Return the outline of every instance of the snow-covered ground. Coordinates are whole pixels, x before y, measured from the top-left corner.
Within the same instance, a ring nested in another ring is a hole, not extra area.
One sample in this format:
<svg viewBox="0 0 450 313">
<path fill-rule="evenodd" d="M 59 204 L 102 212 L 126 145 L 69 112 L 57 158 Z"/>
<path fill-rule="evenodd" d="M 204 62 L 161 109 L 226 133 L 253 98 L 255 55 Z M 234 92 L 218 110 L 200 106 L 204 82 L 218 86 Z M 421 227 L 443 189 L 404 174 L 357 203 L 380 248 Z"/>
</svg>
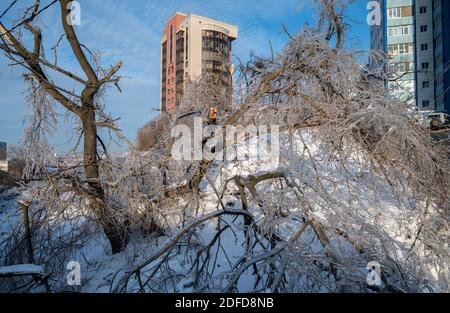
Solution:
<svg viewBox="0 0 450 313">
<path fill-rule="evenodd" d="M 323 157 L 321 147 L 313 143 L 314 138 L 306 132 L 303 136 L 308 149 L 297 136 L 293 143 L 281 140 L 281 158 L 267 162 L 255 161 L 226 161 L 222 164 L 216 161 L 207 174 L 209 179 L 202 180 L 199 207 L 197 218 L 221 210 L 222 203 L 229 209 L 241 209 L 236 187 L 230 182 L 228 191 L 221 204 L 216 191 L 222 192 L 225 182 L 237 175 L 242 176 L 281 169 L 290 175 L 294 183 L 304 187 L 307 198 L 311 200 L 310 217 L 325 225 L 331 225 L 348 233 L 348 238 L 356 238 L 357 242 L 346 241 L 337 236 L 332 237 L 330 244 L 334 249 L 323 248 L 311 230 L 307 229 L 299 244 L 284 254 L 287 278 L 299 281 L 292 284 L 292 291 L 308 291 L 308 281 L 294 265 L 297 261 L 304 266 L 309 266 L 306 260 L 315 256 L 320 260 L 325 255 L 324 250 L 334 254 L 344 264 L 338 264 L 355 282 L 364 280 L 367 274 L 366 266 L 354 248 L 361 246 L 370 253 L 376 250 L 382 241 L 389 250 L 385 253 L 403 265 L 410 256 L 406 253 L 409 247 L 413 247 L 418 227 L 418 203 L 408 202 L 408 195 L 394 195 L 387 182 L 366 171 L 365 164 L 356 157 L 348 161 L 344 169 Z M 225 214 L 220 221 L 212 219 L 202 224 L 182 240 L 170 257 L 162 263 L 154 284 L 149 291 L 180 292 L 219 291 L 226 287 L 228 281 L 247 252 L 243 218 Z M 111 256 L 109 244 L 102 232 L 92 226 L 87 237 L 64 258 L 64 262 L 77 261 L 81 266 L 81 286 L 66 286 L 64 278 L 70 271 L 62 263 L 56 285 L 59 290 L 76 290 L 84 292 L 109 292 L 117 284 L 121 277 L 166 245 L 181 227 L 173 221 L 171 232 L 163 236 L 133 234 L 127 247 L 120 253 Z M 277 185 L 262 182 L 258 190 L 266 208 L 263 212 L 248 194 L 251 205 L 249 209 L 262 229 L 276 227 L 280 236 L 287 240 L 302 224 L 301 220 L 305 215 L 305 208 L 292 193 L 283 194 Z M 0 232 L 2 243 L 21 224 L 21 213 L 16 202 L 19 198 L 30 197 L 24 186 L 0 191 Z M 209 276 L 207 284 L 196 285 L 194 265 L 196 254 L 209 243 L 213 243 L 211 259 L 207 264 Z M 253 267 L 248 267 L 237 283 L 237 288 L 240 292 L 265 291 L 255 289 L 255 273 Z M 127 291 L 138 291 L 140 287 L 136 278 L 130 281 Z M 141 271 L 153 272 L 152 267 L 168 255 L 164 254 Z M 214 242 L 218 229 L 226 225 L 230 226 L 222 232 L 219 240 Z M 336 290 L 337 286 L 320 287 L 319 292 Z M 285 211 L 286 216 L 281 218 L 272 214 L 278 210 Z M 426 251 L 415 251 L 419 257 L 426 258 Z M 270 268 L 259 268 L 262 278 Z M 264 252 L 262 248 L 255 248 L 252 253 Z M 374 255 L 373 260 L 381 262 L 378 256 Z M 255 142 L 249 150 L 256 150 Z M 69 232 L 72 223 L 63 232 Z M 436 271 L 433 278 L 439 279 Z M 316 180 L 319 172 L 321 180 Z M 301 255 L 305 260 L 298 260 Z"/>
</svg>

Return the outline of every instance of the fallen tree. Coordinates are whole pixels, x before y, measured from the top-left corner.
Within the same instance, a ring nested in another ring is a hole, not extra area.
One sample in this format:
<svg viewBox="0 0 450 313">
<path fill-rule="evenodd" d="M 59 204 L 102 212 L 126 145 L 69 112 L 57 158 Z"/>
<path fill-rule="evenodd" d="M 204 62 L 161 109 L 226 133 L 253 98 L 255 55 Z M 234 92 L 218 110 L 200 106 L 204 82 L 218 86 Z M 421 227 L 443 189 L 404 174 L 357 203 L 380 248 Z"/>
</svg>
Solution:
<svg viewBox="0 0 450 313">
<path fill-rule="evenodd" d="M 168 130 L 179 124 L 193 125 L 195 115 L 201 115 L 206 122 L 210 104 L 215 100 L 228 105 L 229 96 L 205 77 L 190 83 L 180 103 L 180 114 L 164 115 L 141 132 L 141 137 L 158 136 L 139 145 L 145 152 L 131 153 L 124 163 L 109 158 L 99 162 L 99 183 L 103 189 L 109 213 L 130 231 L 137 229 L 169 236 L 164 244 L 151 251 L 139 251 L 138 256 L 150 254 L 135 264 L 123 264 L 108 282 L 114 292 L 209 292 L 213 291 L 292 292 L 306 291 L 327 292 L 355 292 L 390 291 L 399 292 L 448 291 L 449 265 L 448 239 L 449 179 L 448 147 L 432 139 L 428 130 L 417 124 L 406 103 L 390 96 L 385 89 L 382 70 L 362 66 L 356 61 L 358 54 L 343 48 L 345 26 L 342 19 L 343 1 L 316 1 L 320 6 L 318 28 L 305 27 L 297 35 L 286 34 L 289 39 L 283 50 L 269 58 L 253 57 L 247 65 L 241 64 L 233 101 L 218 114 L 217 125 L 280 125 L 280 158 L 275 167 L 248 161 L 174 160 L 171 156 L 172 139 Z M 78 241 L 87 241 L 97 212 L 88 210 L 92 194 L 89 185 L 96 182 L 79 174 L 77 167 L 48 176 L 47 183 L 32 189 L 32 194 L 48 203 L 59 214 L 46 225 L 47 208 L 35 209 L 34 224 L 37 229 L 54 229 L 69 212 L 67 220 L 76 221 L 80 215 L 89 221 L 76 225 L 74 234 L 59 237 L 71 249 Z M 380 263 L 382 284 L 378 286 L 367 285 L 365 268 L 372 261 Z M 233 149 L 240 149 L 251 140 L 244 135 Z M 208 135 L 203 138 L 201 148 L 207 147 L 214 138 Z M 68 252 L 64 246 L 54 254 L 63 255 Z M 141 240 L 152 242 L 150 238 L 139 233 Z M 12 240 L 10 250 L 14 251 L 16 241 Z M 42 230 L 38 242 L 45 238 Z"/>
<path fill-rule="evenodd" d="M 235 124 L 280 125 L 283 132 L 282 151 L 279 167 L 273 170 L 245 170 L 241 161 L 223 162 L 188 161 L 173 168 L 184 173 L 176 186 L 194 176 L 198 183 L 209 181 L 210 188 L 186 189 L 210 200 L 211 192 L 216 194 L 218 208 L 226 210 L 227 202 L 239 201 L 234 207 L 251 213 L 257 219 L 244 217 L 242 224 L 219 218 L 214 236 L 208 238 L 198 247 L 187 248 L 195 235 L 200 236 L 203 232 L 182 232 L 185 236 L 177 237 L 178 243 L 171 242 L 171 248 L 151 257 L 131 273 L 139 273 L 145 284 L 129 283 L 132 275 L 126 274 L 113 291 L 164 291 L 167 287 L 154 282 L 171 277 L 174 281 L 170 285 L 173 290 L 208 291 L 240 291 L 239 283 L 253 286 L 248 291 L 389 291 L 400 292 L 448 290 L 449 260 L 448 245 L 449 175 L 448 147 L 432 138 L 429 131 L 417 124 L 408 104 L 389 95 L 385 89 L 383 68 L 370 68 L 356 63 L 357 53 L 343 49 L 344 27 L 341 10 L 333 1 L 321 1 L 320 28 L 305 28 L 290 39 L 283 51 L 271 58 L 254 57 L 251 63 L 241 66 L 239 88 L 231 110 L 223 115 L 218 125 Z M 199 104 L 201 113 L 205 115 L 210 102 L 207 85 L 201 79 L 186 92 L 179 109 L 189 111 L 194 104 Z M 374 260 L 382 264 L 382 286 L 368 286 L 359 268 Z M 241 253 L 234 263 L 228 258 L 233 259 L 221 244 L 243 228 L 243 235 L 236 240 Z M 176 260 L 192 253 L 191 270 L 183 271 L 175 267 Z M 201 203 L 196 203 L 197 212 L 186 223 L 191 226 L 202 220 Z M 189 116 L 180 121 L 174 118 L 172 123 L 192 124 L 193 117 Z M 217 266 L 216 259 L 229 260 L 226 270 Z M 201 169 L 200 175 L 190 176 L 189 166 Z M 234 169 L 248 174 L 231 175 Z"/>
</svg>

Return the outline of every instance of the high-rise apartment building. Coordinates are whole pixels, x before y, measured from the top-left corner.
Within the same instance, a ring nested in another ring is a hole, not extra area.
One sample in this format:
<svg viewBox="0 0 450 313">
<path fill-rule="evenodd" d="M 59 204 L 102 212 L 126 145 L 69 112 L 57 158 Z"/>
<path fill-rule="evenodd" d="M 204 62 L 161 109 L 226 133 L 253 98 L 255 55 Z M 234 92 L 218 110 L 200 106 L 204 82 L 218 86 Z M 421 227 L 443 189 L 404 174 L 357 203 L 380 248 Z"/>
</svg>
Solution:
<svg viewBox="0 0 450 313">
<path fill-rule="evenodd" d="M 390 93 L 404 100 L 408 100 L 420 110 L 449 110 L 448 91 L 449 86 L 448 77 L 445 70 L 448 59 L 450 39 L 448 39 L 449 27 L 441 26 L 448 22 L 450 0 L 379 0 L 382 16 L 380 25 L 373 25 L 371 31 L 371 46 L 373 50 L 383 50 L 388 56 L 387 69 L 389 78 L 387 84 Z"/>
<path fill-rule="evenodd" d="M 7 143 L 5 142 L 0 142 L 0 171 L 8 171 L 7 150 Z"/>
<path fill-rule="evenodd" d="M 175 109 L 180 98 L 184 92 L 185 82 L 190 79 L 196 79 L 204 73 L 210 73 L 223 76 L 223 81 L 230 85 L 232 84 L 232 79 L 231 75 L 233 66 L 231 60 L 233 40 L 237 39 L 238 33 L 238 27 L 208 18 L 192 14 L 187 15 L 182 13 L 176 12 L 168 19 L 164 28 L 161 43 L 161 112 L 173 112 Z"/>
<path fill-rule="evenodd" d="M 442 108 L 450 114 L 450 0 L 433 0 L 433 24 L 434 48 L 435 70 L 435 80 L 436 78 L 435 89 L 436 107 Z"/>
</svg>

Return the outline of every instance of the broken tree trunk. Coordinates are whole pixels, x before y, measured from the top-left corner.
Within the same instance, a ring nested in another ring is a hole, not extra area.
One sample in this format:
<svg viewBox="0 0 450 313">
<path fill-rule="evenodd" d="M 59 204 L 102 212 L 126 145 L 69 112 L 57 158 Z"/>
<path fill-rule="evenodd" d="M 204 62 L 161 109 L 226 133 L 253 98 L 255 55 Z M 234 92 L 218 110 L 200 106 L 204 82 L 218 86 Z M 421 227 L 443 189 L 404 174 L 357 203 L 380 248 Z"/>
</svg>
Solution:
<svg viewBox="0 0 450 313">
<path fill-rule="evenodd" d="M 22 209 L 23 216 L 23 220 L 25 235 L 25 239 L 27 251 L 27 259 L 28 263 L 34 263 L 34 257 L 32 244 L 31 229 L 29 219 L 29 203 L 24 201 L 18 201 L 18 202 Z"/>
</svg>

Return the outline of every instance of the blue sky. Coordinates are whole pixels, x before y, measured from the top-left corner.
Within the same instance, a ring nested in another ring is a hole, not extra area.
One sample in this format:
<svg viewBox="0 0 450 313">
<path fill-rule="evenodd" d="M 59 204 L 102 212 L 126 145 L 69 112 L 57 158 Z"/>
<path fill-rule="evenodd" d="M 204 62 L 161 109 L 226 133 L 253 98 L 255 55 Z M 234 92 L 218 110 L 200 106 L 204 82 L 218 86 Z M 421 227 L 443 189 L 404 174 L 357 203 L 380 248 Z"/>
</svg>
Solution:
<svg viewBox="0 0 450 313">
<path fill-rule="evenodd" d="M 121 83 L 122 94 L 115 89 L 110 89 L 105 97 L 106 111 L 117 117 L 121 117 L 119 125 L 130 140 L 134 142 L 137 129 L 158 113 L 154 109 L 159 108 L 159 46 L 161 31 L 166 19 L 175 11 L 203 15 L 239 26 L 239 38 L 234 42 L 233 53 L 243 60 L 247 59 L 251 51 L 259 55 L 266 55 L 270 54 L 269 39 L 275 51 L 280 51 L 288 39 L 281 27 L 285 24 L 290 33 L 295 33 L 306 23 L 315 25 L 314 14 L 310 0 L 173 0 L 162 1 L 150 0 L 79 0 L 81 7 L 81 25 L 75 27 L 81 42 L 90 48 L 100 52 L 103 66 L 109 66 L 121 60 L 125 63 L 120 73 L 124 78 Z M 10 145 L 16 145 L 22 136 L 24 128 L 24 117 L 27 111 L 24 101 L 25 86 L 21 76 L 21 68 L 9 66 L 6 58 L 0 54 L 0 141 L 5 141 Z M 346 12 L 347 22 L 353 28 L 347 34 L 346 45 L 349 49 L 368 50 L 370 45 L 369 27 L 366 23 L 366 0 L 357 0 Z M 55 44 L 62 32 L 60 27 L 58 5 L 55 5 L 41 15 L 39 22 L 44 33 L 44 45 L 47 49 L 47 58 L 54 59 L 50 48 Z M 61 116 L 57 132 L 51 140 L 58 152 L 69 149 L 68 141 L 72 138 L 72 131 L 65 122 L 63 110 L 57 110 Z M 67 46 L 62 46 L 58 55 L 59 64 L 81 75 L 82 74 L 71 56 Z M 30 4 L 30 0 L 19 0 L 16 6 L 1 21 L 10 27 L 18 11 Z M 10 1 L 1 0 L 0 5 L 1 13 Z M 124 151 L 125 147 L 111 146 L 114 151 Z M 65 86 L 71 87 L 72 83 L 64 81 Z M 43 0 L 44 6 L 51 0 Z"/>
</svg>

